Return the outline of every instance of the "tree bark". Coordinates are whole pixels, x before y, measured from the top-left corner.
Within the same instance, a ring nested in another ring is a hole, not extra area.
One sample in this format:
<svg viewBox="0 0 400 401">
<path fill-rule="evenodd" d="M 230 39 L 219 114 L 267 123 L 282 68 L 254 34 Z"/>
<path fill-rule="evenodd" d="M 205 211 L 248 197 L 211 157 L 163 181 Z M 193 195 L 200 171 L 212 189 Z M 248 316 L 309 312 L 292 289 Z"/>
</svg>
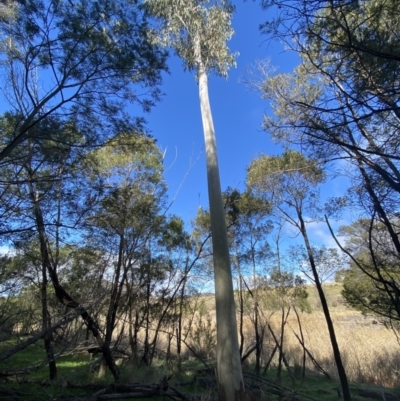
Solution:
<svg viewBox="0 0 400 401">
<path fill-rule="evenodd" d="M 243 351 L 245 339 L 244 332 L 244 307 L 243 292 L 242 279 L 241 270 L 239 266 L 239 290 L 238 288 L 239 296 L 239 332 L 240 334 L 239 351 L 241 357 L 243 355 Z"/>
<path fill-rule="evenodd" d="M 177 369 L 179 373 L 181 370 L 181 361 L 182 339 L 182 331 L 183 309 L 183 305 L 185 292 L 186 284 L 186 280 L 185 280 L 182 287 L 180 296 L 179 300 L 179 304 L 178 323 L 176 330 L 176 343 L 177 351 L 176 349 L 177 359 Z"/>
<path fill-rule="evenodd" d="M 280 382 L 281 379 L 282 363 L 284 356 L 284 340 L 285 328 L 291 308 L 289 306 L 287 311 L 285 314 L 285 308 L 282 304 L 281 311 L 281 330 L 280 337 L 279 356 L 278 363 L 277 378 Z"/>
<path fill-rule="evenodd" d="M 106 318 L 106 330 L 104 340 L 106 347 L 110 348 L 113 334 L 115 327 L 116 317 L 120 302 L 121 295 L 123 288 L 123 284 L 127 274 L 127 269 L 124 265 L 124 257 L 123 255 L 125 243 L 125 239 L 123 229 L 119 236 L 119 247 L 117 265 L 114 274 L 110 299 L 108 307 L 108 312 Z M 106 373 L 107 362 L 104 354 L 99 366 L 98 378 L 104 378 Z"/>
<path fill-rule="evenodd" d="M 46 330 L 51 326 L 51 322 L 49 316 L 47 296 L 47 285 L 48 283 L 46 267 L 43 263 L 42 266 L 42 274 L 41 293 L 42 315 L 42 330 L 44 333 L 43 337 L 46 354 L 48 359 L 49 367 L 49 379 L 54 381 L 57 377 L 57 369 L 56 362 L 54 356 L 54 352 L 52 344 L 53 336 L 52 331 Z"/>
<path fill-rule="evenodd" d="M 344 401 L 351 401 L 351 395 L 346 373 L 342 361 L 339 347 L 337 341 L 335 332 L 328 306 L 319 277 L 311 246 L 308 237 L 303 217 L 301 212 L 297 210 L 301 233 L 303 237 L 309 260 L 314 279 L 319 296 L 326 321 L 330 338 L 335 361 L 337 367 L 338 373 L 342 388 Z"/>
<path fill-rule="evenodd" d="M 251 252 L 251 257 L 253 269 L 253 289 L 254 295 L 249 291 L 251 296 L 253 297 L 254 303 L 254 327 L 256 343 L 257 347 L 256 352 L 255 371 L 256 375 L 260 375 L 261 369 L 261 356 L 263 347 L 264 329 L 265 325 L 261 330 L 260 334 L 259 327 L 259 314 L 258 293 L 256 275 L 256 268 L 255 251 L 253 242 L 252 241 Z"/>
<path fill-rule="evenodd" d="M 293 307 L 296 317 L 298 324 L 299 330 L 300 332 L 301 344 L 304 344 L 305 342 L 303 331 L 299 314 L 295 306 L 293 306 Z M 306 350 L 304 346 L 303 347 L 302 369 L 302 382 L 304 382 L 305 378 L 306 357 Z"/>
<path fill-rule="evenodd" d="M 226 401 L 245 400 L 245 394 L 239 350 L 234 296 L 228 243 L 219 172 L 215 135 L 208 93 L 208 80 L 205 66 L 202 59 L 200 42 L 200 38 L 196 37 L 194 45 L 194 51 L 196 59 L 201 113 L 205 140 L 208 188 L 211 222 L 215 286 L 217 333 L 217 363 L 219 400 Z"/>
<path fill-rule="evenodd" d="M 294 386 L 295 382 L 295 379 L 292 373 L 291 369 L 283 351 L 282 347 L 271 326 L 268 322 L 267 326 L 270 332 L 271 333 L 276 345 L 276 349 L 274 349 L 274 354 L 278 348 L 279 352 L 279 358 L 282 358 L 282 360 L 291 378 L 292 383 Z M 272 360 L 272 356 L 271 359 L 268 363 L 268 366 Z"/>
<path fill-rule="evenodd" d="M 35 222 L 38 232 L 38 237 L 40 245 L 40 251 L 42 260 L 42 264 L 46 269 L 49 275 L 57 297 L 62 304 L 69 308 L 78 310 L 82 318 L 102 349 L 107 365 L 112 373 L 116 382 L 118 382 L 120 378 L 120 374 L 113 358 L 107 342 L 104 342 L 100 334 L 97 324 L 84 308 L 70 296 L 67 292 L 61 285 L 58 278 L 56 267 L 53 267 L 51 260 L 46 233 L 44 220 L 40 202 L 36 195 L 32 182 L 29 182 L 29 188 Z M 26 167 L 30 179 L 34 179 L 34 172 L 27 164 Z"/>
</svg>

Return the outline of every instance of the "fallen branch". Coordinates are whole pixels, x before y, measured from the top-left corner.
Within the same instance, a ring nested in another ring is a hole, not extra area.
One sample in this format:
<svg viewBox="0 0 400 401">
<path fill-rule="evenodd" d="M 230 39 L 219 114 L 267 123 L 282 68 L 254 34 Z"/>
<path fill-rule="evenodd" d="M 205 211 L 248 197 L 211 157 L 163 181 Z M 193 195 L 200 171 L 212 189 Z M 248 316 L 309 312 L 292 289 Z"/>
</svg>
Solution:
<svg viewBox="0 0 400 401">
<path fill-rule="evenodd" d="M 314 399 L 307 396 L 301 394 L 296 391 L 294 391 L 290 388 L 282 385 L 282 384 L 270 381 L 264 377 L 248 372 L 243 372 L 244 379 L 250 379 L 254 385 L 256 381 L 259 390 L 266 394 L 272 394 L 276 395 L 280 397 L 280 399 L 285 399 L 293 401 L 315 401 Z"/>
<path fill-rule="evenodd" d="M 88 385 L 76 384 L 68 382 L 63 384 L 64 387 L 97 390 L 94 394 L 84 396 L 65 398 L 60 399 L 57 401 L 105 401 L 117 399 L 129 399 L 160 397 L 167 397 L 173 399 L 177 399 L 185 401 L 189 401 L 189 398 L 174 387 L 170 386 L 168 382 L 170 378 L 166 376 L 158 383 L 148 384 L 135 383 L 127 384 L 110 384 L 109 386 L 105 387 L 98 384 L 95 385 L 91 384 Z"/>
<path fill-rule="evenodd" d="M 19 391 L 4 387 L 0 387 L 0 394 L 10 396 L 15 401 L 22 401 L 27 398 L 27 394 L 20 391 Z"/>
</svg>

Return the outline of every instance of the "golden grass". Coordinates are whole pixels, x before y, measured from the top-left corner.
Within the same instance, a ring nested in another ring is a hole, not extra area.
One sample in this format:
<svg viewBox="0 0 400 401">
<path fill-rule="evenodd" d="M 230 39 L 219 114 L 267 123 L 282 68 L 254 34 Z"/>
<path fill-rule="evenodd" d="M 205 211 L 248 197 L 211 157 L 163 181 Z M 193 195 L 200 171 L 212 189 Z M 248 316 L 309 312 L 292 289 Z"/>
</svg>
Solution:
<svg viewBox="0 0 400 401">
<path fill-rule="evenodd" d="M 394 331 L 379 323 L 376 317 L 364 316 L 359 312 L 347 307 L 343 302 L 340 292 L 343 287 L 339 284 L 329 284 L 324 287 L 342 357 L 349 380 L 353 382 L 373 384 L 388 387 L 400 386 L 400 347 Z M 304 312 L 300 314 L 301 322 L 305 338 L 305 345 L 320 365 L 333 377 L 337 377 L 336 369 L 326 323 L 315 288 L 311 286 L 308 288 L 309 300 L 312 310 L 310 314 Z M 298 323 L 293 310 L 289 316 L 288 322 L 285 328 L 284 351 L 290 365 L 294 367 L 301 365 L 302 357 L 302 349 L 293 332 L 299 333 Z M 196 297 L 195 301 L 199 304 L 203 303 L 196 313 L 191 332 L 186 341 L 193 346 L 199 345 L 198 338 L 195 342 L 195 331 L 198 327 L 200 315 L 203 315 L 203 324 L 210 315 L 214 329 L 215 321 L 215 302 L 212 295 Z M 266 310 L 263 315 L 267 317 L 276 335 L 280 337 L 280 311 L 272 311 Z M 244 329 L 247 346 L 254 343 L 254 331 L 250 318 L 246 316 Z M 267 361 L 274 346 L 273 338 L 267 329 L 264 346 L 264 361 Z M 167 337 L 165 333 L 160 333 L 157 344 L 158 349 L 166 349 Z M 308 357 L 306 367 L 312 371 L 316 371 Z M 182 353 L 187 355 L 191 354 L 187 348 L 183 346 Z M 171 352 L 175 353 L 175 338 L 172 342 Z M 254 360 L 254 355 L 248 359 L 250 363 Z M 277 354 L 272 364 L 277 364 Z M 140 338 L 144 339 L 142 330 Z"/>
<path fill-rule="evenodd" d="M 343 361 L 349 380 L 354 382 L 381 385 L 388 387 L 400 386 L 400 348 L 398 339 L 395 332 L 379 323 L 376 318 L 369 316 L 364 316 L 360 313 L 345 306 L 340 295 L 341 285 L 328 285 L 325 289 L 337 339 L 340 348 Z M 301 313 L 300 318 L 305 339 L 305 345 L 322 367 L 333 377 L 337 377 L 333 355 L 325 318 L 322 311 L 314 288 L 310 288 L 310 302 L 312 306 L 312 313 Z M 302 348 L 293 332 L 300 333 L 295 313 L 291 312 L 285 329 L 284 352 L 291 366 L 301 365 L 302 357 Z M 276 313 L 270 318 L 270 323 L 276 334 L 280 336 L 280 313 Z M 267 351 L 273 347 L 272 335 L 268 334 L 265 343 Z M 252 329 L 249 320 L 246 325 L 247 338 L 252 338 Z M 307 368 L 315 370 L 308 357 Z"/>
<path fill-rule="evenodd" d="M 342 357 L 349 380 L 356 382 L 382 385 L 386 387 L 392 387 L 400 384 L 399 374 L 400 370 L 400 350 L 395 333 L 384 326 L 372 323 L 373 319 L 356 316 L 347 316 L 342 313 L 338 314 L 332 313 L 334 322 L 336 336 L 341 352 Z M 317 311 L 309 315 L 302 314 L 301 320 L 305 337 L 306 346 L 311 352 L 314 357 L 329 374 L 336 377 L 336 370 L 326 323 L 322 312 Z M 290 329 L 285 332 L 286 352 L 293 365 L 300 365 L 302 352 L 298 341 L 293 334 L 292 329 L 299 334 L 298 324 L 292 316 L 288 322 Z M 312 368 L 312 364 L 308 363 L 307 367 Z"/>
</svg>

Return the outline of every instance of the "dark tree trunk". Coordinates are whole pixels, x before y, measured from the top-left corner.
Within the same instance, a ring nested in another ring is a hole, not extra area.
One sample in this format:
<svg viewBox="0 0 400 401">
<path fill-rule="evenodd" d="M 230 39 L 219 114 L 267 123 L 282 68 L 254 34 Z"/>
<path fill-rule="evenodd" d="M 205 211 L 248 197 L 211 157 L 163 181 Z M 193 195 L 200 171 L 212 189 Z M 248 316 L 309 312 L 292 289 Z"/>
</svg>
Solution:
<svg viewBox="0 0 400 401">
<path fill-rule="evenodd" d="M 351 395 L 346 373 L 342 361 L 339 347 L 337 341 L 335 332 L 328 306 L 319 277 L 311 246 L 308 237 L 303 217 L 299 210 L 297 210 L 300 226 L 300 230 L 303 237 L 315 283 L 320 300 L 327 325 L 335 361 L 337 367 L 338 373 L 342 388 L 344 401 L 351 401 Z"/>
<path fill-rule="evenodd" d="M 42 265 L 42 277 L 41 292 L 42 314 L 42 331 L 46 331 L 51 325 L 50 317 L 48 309 L 47 294 L 47 286 L 48 282 L 47 275 L 46 266 Z M 44 345 L 47 357 L 49 364 L 49 376 L 50 380 L 55 380 L 57 377 L 57 369 L 56 362 L 54 357 L 53 342 L 53 336 L 51 331 L 44 333 Z"/>
<path fill-rule="evenodd" d="M 258 305 L 256 302 L 254 307 L 255 311 L 254 322 L 255 335 L 256 345 L 256 355 L 255 368 L 255 372 L 258 376 L 259 375 L 261 370 L 261 360 L 263 336 L 262 333 L 260 336 L 259 327 L 258 309 Z"/>
<path fill-rule="evenodd" d="M 245 338 L 243 330 L 244 328 L 244 308 L 243 291 L 242 280 L 241 271 L 239 267 L 239 327 L 240 339 L 239 350 L 241 358 L 243 354 L 244 342 Z"/>
<path fill-rule="evenodd" d="M 276 345 L 276 347 L 279 351 L 280 355 L 281 358 L 282 356 L 282 361 L 286 368 L 291 378 L 293 384 L 295 384 L 295 379 L 293 375 L 292 371 L 285 356 L 279 340 L 276 336 L 272 328 L 268 322 L 267 325 L 267 326 L 269 330 L 271 333 Z"/>
<path fill-rule="evenodd" d="M 295 312 L 299 328 L 300 333 L 301 343 L 303 344 L 305 343 L 304 336 L 301 323 L 299 314 L 295 306 L 293 306 L 294 312 Z M 304 383 L 305 375 L 306 355 L 306 350 L 304 346 L 303 348 L 302 367 L 302 380 Z"/>
<path fill-rule="evenodd" d="M 178 324 L 176 330 L 177 355 L 177 369 L 179 373 L 181 369 L 181 360 L 182 338 L 182 329 L 183 311 L 184 293 L 185 295 L 186 280 L 185 280 L 182 287 L 180 296 L 179 309 L 178 320 Z"/>
<path fill-rule="evenodd" d="M 265 376 L 271 363 L 276 352 L 278 348 L 278 347 L 275 343 L 275 345 L 269 358 L 265 365 L 263 371 L 263 373 Z"/>
<path fill-rule="evenodd" d="M 284 352 L 284 336 L 285 328 L 290 311 L 290 306 L 288 309 L 286 315 L 284 306 L 282 306 L 281 325 L 281 330 L 280 341 L 278 346 L 279 350 L 279 359 L 277 375 L 279 381 L 281 377 L 282 363 L 283 362 L 285 357 Z M 288 363 L 286 361 L 285 363 L 286 367 L 288 367 Z M 293 381 L 294 381 L 294 379 L 291 374 L 291 376 Z M 290 374 L 290 370 L 288 369 L 288 370 Z"/>
<path fill-rule="evenodd" d="M 146 304 L 145 325 L 145 330 L 144 347 L 143 354 L 141 360 L 142 364 L 149 365 L 150 363 L 150 358 L 149 360 L 150 352 L 149 336 L 150 324 L 150 278 L 148 277 L 147 289 L 146 294 Z"/>
<path fill-rule="evenodd" d="M 71 297 L 59 282 L 56 266 L 53 267 L 50 255 L 43 216 L 39 201 L 32 183 L 29 183 L 30 194 L 36 226 L 38 231 L 38 235 L 40 246 L 40 250 L 42 261 L 42 265 L 46 268 L 54 288 L 57 297 L 62 304 L 69 308 L 74 309 L 79 311 L 80 315 L 102 349 L 107 365 L 112 373 L 116 382 L 118 382 L 120 378 L 120 374 L 113 358 L 109 347 L 100 334 L 97 324 L 83 307 Z M 30 179 L 35 179 L 34 174 L 32 169 L 27 165 L 27 169 Z"/>
</svg>

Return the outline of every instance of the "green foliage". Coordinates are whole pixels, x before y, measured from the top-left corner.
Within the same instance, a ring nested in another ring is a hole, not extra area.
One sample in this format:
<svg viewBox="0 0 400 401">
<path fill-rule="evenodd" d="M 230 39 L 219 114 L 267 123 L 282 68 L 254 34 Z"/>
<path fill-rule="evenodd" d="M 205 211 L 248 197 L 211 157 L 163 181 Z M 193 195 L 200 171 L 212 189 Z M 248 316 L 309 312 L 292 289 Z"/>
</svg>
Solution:
<svg viewBox="0 0 400 401">
<path fill-rule="evenodd" d="M 189 251 L 192 247 L 192 241 L 187 233 L 184 229 L 184 222 L 180 217 L 176 216 L 171 216 L 168 220 L 163 228 L 161 235 L 160 243 L 166 246 L 169 251 L 176 250 L 181 247 Z"/>
<path fill-rule="evenodd" d="M 292 272 L 286 271 L 281 271 L 277 269 L 273 269 L 264 283 L 260 287 L 259 295 L 264 307 L 268 310 L 281 310 L 281 308 L 286 308 L 294 306 L 303 311 L 309 313 L 312 311 L 308 299 L 308 294 L 305 280 Z"/>
<path fill-rule="evenodd" d="M 224 203 L 225 219 L 227 227 L 232 266 L 235 269 L 234 274 L 250 274 L 253 270 L 256 264 L 263 264 L 266 257 L 270 255 L 270 248 L 268 243 L 267 236 L 272 227 L 269 219 L 271 210 L 271 205 L 262 198 L 256 196 L 248 191 L 242 193 L 235 189 L 229 188 L 222 193 Z M 198 244 L 207 235 L 211 232 L 211 223 L 209 211 L 199 207 L 195 220 L 194 236 Z"/>
<path fill-rule="evenodd" d="M 363 264 L 363 271 L 352 263 L 350 268 L 344 271 L 343 278 L 343 285 L 342 296 L 350 306 L 360 311 L 365 314 L 374 314 L 399 321 L 399 317 L 393 307 L 392 301 L 385 290 L 384 285 L 380 282 L 373 279 L 375 273 L 373 268 L 369 268 Z M 399 282 L 400 278 L 399 274 L 395 269 L 383 277 L 387 279 L 395 279 Z"/>
<path fill-rule="evenodd" d="M 185 68 L 191 71 L 198 71 L 198 60 L 196 53 L 196 44 L 199 40 L 202 60 L 207 71 L 226 77 L 230 67 L 235 65 L 235 54 L 231 54 L 226 43 L 232 36 L 231 19 L 234 8 L 229 1 L 199 0 L 145 0 L 144 4 L 152 15 L 160 21 L 159 31 L 154 32 L 154 41 L 173 48 L 179 57 L 183 60 Z"/>
<path fill-rule="evenodd" d="M 159 182 L 162 178 L 163 169 L 162 154 L 156 143 L 155 139 L 141 133 L 133 132 L 123 132 L 111 140 L 104 146 L 94 151 L 90 156 L 94 164 L 94 170 L 99 174 L 101 174 L 109 178 L 129 176 L 125 179 L 135 180 L 134 174 L 142 175 L 141 180 L 145 183 L 154 183 Z"/>
<path fill-rule="evenodd" d="M 268 215 L 271 209 L 269 204 L 262 198 L 255 196 L 248 191 L 241 193 L 236 189 L 229 188 L 222 193 L 227 229 L 243 224 L 246 219 L 261 219 Z M 211 231 L 211 224 L 209 211 L 202 208 L 199 208 L 196 215 L 195 224 L 199 232 L 207 232 Z"/>
<path fill-rule="evenodd" d="M 267 6 L 280 5 L 280 17 L 267 24 L 267 31 L 285 40 L 289 37 L 302 39 L 285 42 L 297 51 L 301 58 L 301 65 L 291 74 L 279 74 L 273 77 L 267 76 L 260 87 L 263 97 L 271 99 L 275 117 L 265 116 L 265 128 L 278 141 L 299 146 L 308 155 L 325 162 L 342 158 L 350 162 L 343 172 L 347 177 L 352 170 L 352 187 L 349 195 L 353 200 L 358 199 L 359 204 L 367 214 L 374 210 L 382 221 L 396 212 L 400 190 L 399 181 L 398 135 L 400 116 L 397 105 L 399 94 L 399 73 L 398 40 L 400 9 L 399 2 L 382 0 L 351 2 L 341 2 L 301 1 L 271 0 L 263 3 Z"/>
<path fill-rule="evenodd" d="M 24 242 L 33 242 L 32 236 L 36 229 L 36 222 L 32 207 L 33 200 L 39 201 L 44 219 L 47 224 L 47 231 L 53 236 L 49 243 L 53 246 L 62 238 L 65 240 L 71 226 L 77 228 L 77 223 L 81 218 L 83 210 L 90 205 L 90 189 L 87 185 L 83 160 L 86 152 L 84 148 L 81 133 L 76 125 L 71 120 L 47 116 L 32 127 L 30 131 L 33 137 L 12 151 L 7 162 L 2 164 L 1 169 L 4 179 L 0 185 L 3 195 L 0 201 L 0 213 L 2 217 L 0 225 L 1 240 L 9 246 L 13 243 L 16 248 L 23 247 Z M 14 126 L 19 124 L 21 117 L 17 114 L 6 113 L 0 117 L 0 136 L 5 147 L 15 136 Z"/>
<path fill-rule="evenodd" d="M 281 156 L 269 156 L 263 155 L 253 160 L 247 170 L 247 188 L 258 197 L 262 198 L 272 206 L 272 214 L 278 215 L 278 220 L 282 219 L 299 228 L 298 216 L 307 213 L 312 219 L 317 219 L 320 208 L 319 203 L 319 194 L 315 187 L 324 181 L 325 174 L 317 160 L 307 158 L 299 152 L 292 150 L 286 150 Z"/>
<path fill-rule="evenodd" d="M 99 185 L 103 190 L 98 204 L 90 213 L 88 220 L 92 228 L 97 227 L 106 235 L 131 235 L 130 241 L 135 237 L 142 236 L 151 229 L 162 204 L 167 189 L 162 177 L 163 169 L 161 153 L 154 140 L 146 136 L 134 134 L 122 134 L 100 149 L 95 151 L 89 156 L 91 161 L 90 172 L 94 185 Z"/>
<path fill-rule="evenodd" d="M 116 131 L 121 131 L 130 119 L 124 112 L 126 101 L 136 101 L 147 111 L 158 97 L 158 85 L 161 77 L 160 72 L 164 69 L 165 52 L 148 40 L 148 24 L 145 16 L 136 1 L 102 0 L 94 2 L 84 0 L 78 1 L 49 1 L 32 0 L 18 3 L 12 18 L 0 19 L 0 51 L 3 56 L 1 67 L 5 75 L 7 94 L 6 99 L 19 118 L 13 129 L 14 138 L 4 143 L 0 153 L 0 158 L 4 159 L 25 140 L 37 137 L 38 132 L 33 128 L 45 118 L 54 117 L 63 121 L 72 121 L 81 134 L 81 145 L 91 146 L 113 136 Z M 149 96 L 137 97 L 136 90 L 144 86 Z M 136 120 L 135 125 L 140 128 L 142 121 Z"/>
<path fill-rule="evenodd" d="M 380 109 L 377 103 L 388 101 L 396 92 L 398 77 L 396 71 L 398 67 L 398 39 L 400 6 L 396 0 L 389 0 L 334 2 L 327 4 L 319 0 L 306 2 L 299 0 L 292 1 L 284 0 L 269 0 L 262 3 L 266 7 L 278 4 L 281 11 L 278 18 L 272 19 L 264 25 L 268 34 L 272 34 L 284 38 L 288 34 L 303 36 L 304 40 L 288 42 L 302 57 L 302 71 L 298 70 L 293 76 L 286 75 L 286 79 L 295 77 L 306 82 L 319 81 L 320 95 L 329 94 L 334 96 L 329 99 L 338 99 L 336 95 L 340 96 L 340 92 L 333 93 L 340 88 L 343 95 L 349 95 L 350 104 L 356 107 L 366 118 L 369 114 L 368 109 L 363 109 L 363 105 L 376 103 L 372 110 L 386 115 L 384 108 Z M 326 121 L 326 117 L 331 111 L 333 120 L 336 104 L 333 102 L 318 110 L 321 116 L 316 122 L 315 127 L 321 122 Z M 311 86 L 302 92 L 301 85 L 295 84 L 296 93 L 281 92 L 291 103 L 295 96 L 310 93 Z M 313 101 L 297 97 L 297 110 L 308 111 L 306 105 L 313 105 Z M 287 81 L 281 80 L 282 89 L 290 87 L 294 81 L 290 79 Z M 336 108 L 336 119 L 341 115 L 340 110 Z M 324 98 L 317 96 L 314 100 L 321 100 L 320 106 Z M 287 23 L 295 20 L 296 24 Z M 287 110 L 288 115 L 293 111 Z M 274 85 L 278 89 L 281 85 Z M 317 118 L 317 109 L 314 114 Z M 312 133 L 306 130 L 307 135 Z M 381 92 L 377 93 L 378 87 Z"/>
<path fill-rule="evenodd" d="M 248 217 L 253 218 L 267 215 L 270 211 L 270 205 L 261 198 L 255 196 L 248 191 L 241 193 L 236 189 L 228 188 L 223 194 L 227 224 L 228 226 L 238 224 L 240 225 L 241 221 L 240 220 Z"/>
<path fill-rule="evenodd" d="M 252 161 L 247 170 L 248 175 L 247 180 L 248 186 L 256 188 L 259 192 L 266 191 L 272 193 L 276 192 L 278 197 L 284 191 L 290 190 L 293 194 L 293 199 L 303 199 L 307 194 L 308 185 L 315 185 L 321 183 L 326 176 L 319 166 L 317 160 L 309 160 L 300 153 L 293 150 L 287 150 L 280 156 L 262 156 Z M 290 188 L 295 182 L 299 183 L 294 188 Z"/>
<path fill-rule="evenodd" d="M 372 225 L 367 219 L 360 219 L 351 225 L 340 227 L 340 234 L 346 239 L 346 249 L 352 254 L 353 258 L 349 260 L 349 268 L 341 272 L 344 288 L 342 294 L 348 304 L 364 313 L 371 313 L 380 315 L 385 318 L 399 320 L 397 289 L 400 287 L 400 272 L 398 268 L 398 255 L 393 248 L 388 234 L 385 225 L 381 224 Z"/>
<path fill-rule="evenodd" d="M 356 101 L 360 103 L 368 99 L 369 95 L 377 93 L 378 88 L 384 93 L 389 94 L 398 83 L 398 77 L 396 71 L 398 67 L 398 60 L 395 56 L 400 49 L 397 37 L 400 27 L 399 21 L 400 9 L 398 2 L 394 1 L 373 0 L 360 2 L 357 7 L 349 5 L 341 7 L 340 11 L 331 7 L 317 11 L 317 17 L 308 31 L 308 42 L 312 45 L 311 50 L 319 68 L 323 70 L 326 75 L 330 73 L 340 78 L 343 83 L 352 80 L 354 86 L 346 88 L 347 92 L 362 97 Z M 339 68 L 333 66 L 339 54 L 342 62 Z M 385 100 L 378 96 L 379 102 Z M 351 76 L 347 74 L 351 71 Z"/>
</svg>

